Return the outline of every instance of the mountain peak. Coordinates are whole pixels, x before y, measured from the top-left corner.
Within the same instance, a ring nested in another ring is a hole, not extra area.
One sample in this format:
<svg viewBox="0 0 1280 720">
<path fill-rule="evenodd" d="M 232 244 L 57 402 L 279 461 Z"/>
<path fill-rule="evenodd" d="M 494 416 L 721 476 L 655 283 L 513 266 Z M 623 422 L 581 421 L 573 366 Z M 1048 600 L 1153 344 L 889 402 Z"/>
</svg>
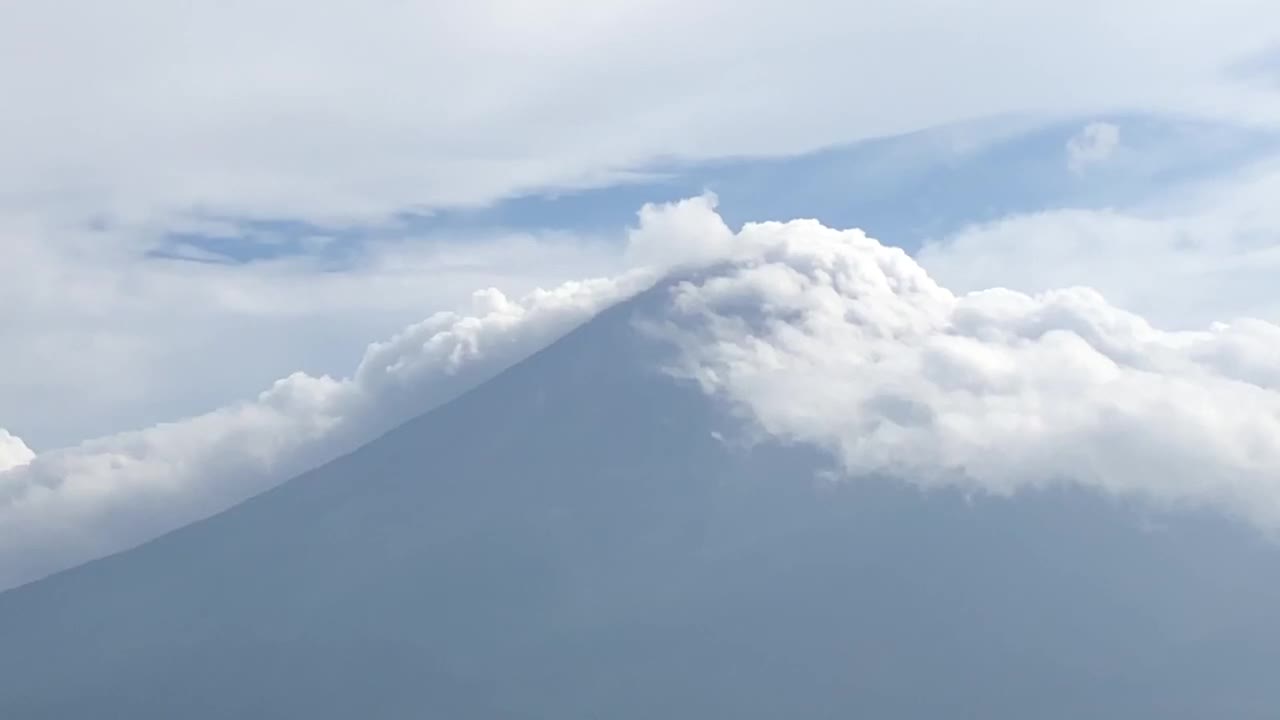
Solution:
<svg viewBox="0 0 1280 720">
<path fill-rule="evenodd" d="M 481 386 L 350 453 L 232 509 L 131 550 L 0 595 L 0 710 L 5 717 L 387 717 L 446 715 L 463 718 L 682 717 L 931 717 L 958 707 L 990 717 L 1199 717 L 1208 709 L 1233 708 L 1235 717 L 1264 717 L 1279 699 L 1265 669 L 1278 659 L 1269 616 L 1280 596 L 1280 576 L 1256 568 L 1277 566 L 1272 546 L 1208 513 L 1172 516 L 1155 529 L 1139 507 L 1068 487 L 999 498 L 869 476 L 832 481 L 833 457 L 810 446 L 774 441 L 734 404 L 662 369 L 681 362 L 681 348 L 652 333 L 667 318 L 672 296 L 701 281 L 694 275 L 669 281 L 609 310 Z"/>
</svg>

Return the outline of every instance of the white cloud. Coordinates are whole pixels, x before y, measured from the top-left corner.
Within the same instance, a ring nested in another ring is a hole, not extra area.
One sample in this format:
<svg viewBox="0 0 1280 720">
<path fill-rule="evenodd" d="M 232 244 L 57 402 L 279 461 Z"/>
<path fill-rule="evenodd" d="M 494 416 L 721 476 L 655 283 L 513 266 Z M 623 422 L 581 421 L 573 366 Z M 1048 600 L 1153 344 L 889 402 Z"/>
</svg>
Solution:
<svg viewBox="0 0 1280 720">
<path fill-rule="evenodd" d="M 639 225 L 628 234 L 626 257 L 633 265 L 647 265 L 667 267 L 700 266 L 727 257 L 735 250 L 735 238 L 733 232 L 715 210 L 719 200 L 712 192 L 668 204 L 646 204 L 639 212 Z"/>
<path fill-rule="evenodd" d="M 34 458 L 34 454 L 21 438 L 13 435 L 4 428 L 0 428 L 0 472 L 14 468 L 25 466 Z"/>
<path fill-rule="evenodd" d="M 389 240 L 353 242 L 341 250 L 345 261 L 336 268 L 320 253 L 231 265 L 159 260 L 145 257 L 159 242 L 154 230 L 94 231 L 37 217 L 0 214 L 0 308 L 7 308 L 0 333 L 0 424 L 16 432 L 37 449 L 59 447 L 101 435 L 183 417 L 246 398 L 275 379 L 300 369 L 314 375 L 348 373 L 368 339 L 388 335 L 438 308 L 464 305 L 476 287 L 498 286 L 517 296 L 574 277 L 616 274 L 623 265 L 617 243 L 581 237 L 503 232 L 449 236 L 388 234 Z"/>
<path fill-rule="evenodd" d="M 764 250 L 719 275 L 681 284 L 673 295 L 674 316 L 660 333 L 680 346 L 683 360 L 676 369 L 731 402 L 769 434 L 831 448 L 851 474 L 884 473 L 925 486 L 954 485 L 999 495 L 1053 483 L 1070 483 L 1166 505 L 1208 505 L 1241 515 L 1269 528 L 1280 527 L 1280 378 L 1273 359 L 1280 356 L 1280 327 L 1258 320 L 1223 323 L 1195 331 L 1164 332 L 1139 316 L 1117 309 L 1091 288 L 1078 287 L 1031 295 L 998 288 L 958 295 L 937 284 L 911 257 L 854 231 L 835 231 L 810 220 L 745 226 L 738 242 Z"/>
<path fill-rule="evenodd" d="M 0 26 L 0 96 L 19 111 L 0 116 L 0 205 L 78 217 L 155 218 L 196 209 L 219 214 L 342 220 L 429 206 L 482 202 L 525 188 L 601 182 L 652 158 L 786 152 L 1008 112 L 1083 113 L 1119 108 L 1208 115 L 1232 121 L 1274 122 L 1280 105 L 1271 87 L 1227 70 L 1280 38 L 1280 12 L 1270 0 L 1222 0 L 1209 11 L 1195 1 L 1103 0 L 1045 4 L 1006 0 L 960 5 L 921 0 L 886 5 L 815 0 L 797 3 L 649 0 L 439 3 L 368 0 L 213 2 L 52 0 L 9 7 Z"/>
<path fill-rule="evenodd" d="M 1166 189 L 1163 196 L 1141 207 L 1105 210 L 1063 209 L 1017 215 L 964 229 L 955 235 L 928 244 L 916 255 L 919 262 L 942 284 L 958 293 L 1002 286 L 1031 294 L 1079 284 L 1097 288 L 1113 303 L 1169 328 L 1202 328 L 1216 320 L 1248 316 L 1280 323 L 1280 294 L 1275 289 L 1280 270 L 1280 182 L 1280 166 L 1271 160 L 1224 178 L 1212 178 L 1185 188 Z"/>
<path fill-rule="evenodd" d="M 469 313 L 442 312 L 411 326 L 386 341 L 370 345 L 352 376 L 342 379 L 296 373 L 282 379 L 252 401 L 235 404 L 196 417 L 90 441 L 71 448 L 40 453 L 26 465 L 0 472 L 0 589 L 129 546 L 219 510 L 350 449 L 481 382 L 554 340 L 604 307 L 645 287 L 655 276 L 642 269 L 610 279 L 568 282 L 552 290 L 537 290 L 515 301 L 494 288 L 476 293 Z"/>
<path fill-rule="evenodd" d="M 1117 125 L 1103 122 L 1094 122 L 1087 125 L 1067 142 L 1065 147 L 1068 168 L 1075 173 L 1082 173 L 1091 167 L 1107 162 L 1120 145 L 1120 130 Z"/>
</svg>

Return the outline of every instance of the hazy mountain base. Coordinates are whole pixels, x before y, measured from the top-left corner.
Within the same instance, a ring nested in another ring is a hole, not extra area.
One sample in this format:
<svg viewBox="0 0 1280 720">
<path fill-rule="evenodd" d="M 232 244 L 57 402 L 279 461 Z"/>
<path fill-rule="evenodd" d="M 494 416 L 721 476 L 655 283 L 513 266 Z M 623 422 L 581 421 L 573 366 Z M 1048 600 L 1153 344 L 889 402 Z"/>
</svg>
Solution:
<svg viewBox="0 0 1280 720">
<path fill-rule="evenodd" d="M 609 312 L 494 380 L 354 453 L 228 511 L 135 549 L 0 595 L 0 718 L 705 718 L 1079 718 L 1271 717 L 1280 700 L 1273 669 L 1280 666 L 1280 551 L 1252 531 L 1208 515 L 1155 516 L 1083 492 L 1061 490 L 997 499 L 916 490 L 903 482 L 864 479 L 832 485 L 820 479 L 829 462 L 814 450 L 768 442 L 746 445 L 741 425 L 696 388 L 661 374 L 661 348 L 635 331 L 634 320 L 661 312 L 663 287 Z"/>
</svg>

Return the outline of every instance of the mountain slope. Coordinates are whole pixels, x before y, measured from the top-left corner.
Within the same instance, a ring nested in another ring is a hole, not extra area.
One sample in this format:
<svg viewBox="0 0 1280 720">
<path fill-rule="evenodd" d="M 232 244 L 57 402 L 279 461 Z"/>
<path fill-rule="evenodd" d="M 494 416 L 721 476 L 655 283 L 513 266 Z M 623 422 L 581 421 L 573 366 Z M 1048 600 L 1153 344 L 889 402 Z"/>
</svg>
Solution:
<svg viewBox="0 0 1280 720">
<path fill-rule="evenodd" d="M 1268 717 L 1280 701 L 1271 670 L 1280 663 L 1280 553 L 1264 540 L 1215 517 L 1186 514 L 1150 523 L 1139 510 L 1079 492 L 1057 491 L 997 499 L 919 492 L 902 482 L 872 479 L 834 485 L 820 481 L 827 462 L 815 451 L 768 442 L 747 445 L 738 422 L 695 388 L 659 373 L 662 349 L 635 331 L 633 321 L 662 311 L 661 288 L 606 313 L 492 381 L 355 452 L 230 510 L 121 554 L 0 595 L 0 717 L 31 718 L 516 718 L 893 717 L 1073 718 Z"/>
</svg>

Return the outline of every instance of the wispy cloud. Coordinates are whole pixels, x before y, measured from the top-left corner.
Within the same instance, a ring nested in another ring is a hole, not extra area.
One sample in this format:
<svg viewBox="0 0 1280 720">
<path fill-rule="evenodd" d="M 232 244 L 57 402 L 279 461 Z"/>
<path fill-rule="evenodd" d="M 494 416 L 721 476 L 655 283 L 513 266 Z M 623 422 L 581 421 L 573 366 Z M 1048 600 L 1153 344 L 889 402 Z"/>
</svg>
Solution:
<svg viewBox="0 0 1280 720">
<path fill-rule="evenodd" d="M 134 221 L 199 211 L 234 217 L 301 218 L 331 223 L 449 205 L 483 203 L 523 189 L 608 182 L 658 158 L 788 152 L 1007 112 L 1086 113 L 1122 108 L 1211 116 L 1242 122 L 1275 121 L 1280 102 L 1271 91 L 1225 70 L 1277 41 L 1277 7 L 1262 0 L 1222 0 L 1207 14 L 1199 4 L 1128 0 L 1035 5 L 1009 0 L 954 7 L 924 0 L 885 6 L 818 0 L 797 3 L 649 0 L 525 4 L 496 0 L 460 4 L 333 0 L 320 7 L 298 0 L 253 3 L 139 1 L 108 6 L 83 0 L 55 0 L 12 7 L 0 28 L 0 94 L 19 111 L 0 116 L 0 150 L 7 171 L 0 180 L 0 206 Z M 1160 33 L 1133 34 L 1158 16 Z"/>
</svg>

